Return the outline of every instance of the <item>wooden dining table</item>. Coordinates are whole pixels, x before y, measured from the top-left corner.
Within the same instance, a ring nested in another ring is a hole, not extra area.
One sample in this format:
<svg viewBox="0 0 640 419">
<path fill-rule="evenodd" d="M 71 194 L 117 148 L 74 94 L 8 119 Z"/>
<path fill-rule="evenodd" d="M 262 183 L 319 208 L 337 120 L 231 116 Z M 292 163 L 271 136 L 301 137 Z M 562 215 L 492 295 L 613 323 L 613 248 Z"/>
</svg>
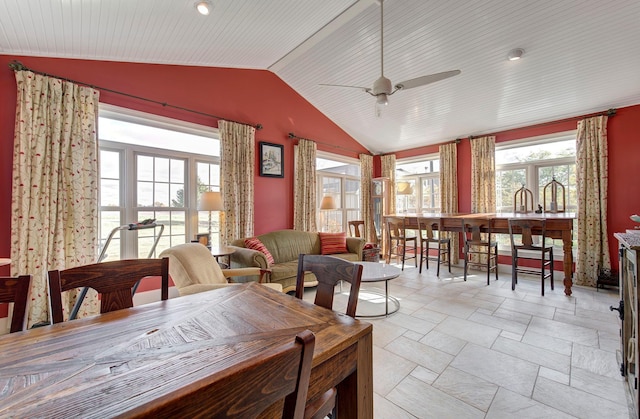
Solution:
<svg viewBox="0 0 640 419">
<path fill-rule="evenodd" d="M 511 218 L 528 219 L 537 219 L 542 218 L 546 220 L 546 237 L 563 240 L 563 251 L 564 291 L 567 296 L 571 295 L 573 268 L 572 238 L 573 226 L 573 222 L 576 217 L 575 213 L 540 213 L 531 212 L 529 213 L 427 213 L 421 214 L 409 213 L 388 215 L 386 216 L 401 217 L 405 218 L 406 228 L 417 229 L 417 217 L 441 218 L 444 231 L 462 232 L 461 219 L 468 218 L 481 219 L 486 220 L 491 223 L 491 232 L 509 234 L 508 221 Z M 534 229 L 533 234 L 538 233 Z"/>
<path fill-rule="evenodd" d="M 176 393 L 181 395 L 171 402 L 189 404 L 189 384 L 202 377 L 214 376 L 238 363 L 251 359 L 262 351 L 292 342 L 297 333 L 309 328 L 315 335 L 316 340 L 308 396 L 309 402 L 331 388 L 338 387 L 337 408 L 341 418 L 373 418 L 372 325 L 295 298 L 254 283 L 248 283 L 135 307 L 2 336 L 0 342 L 0 417 L 62 417 L 105 418 L 128 414 L 133 409 Z M 252 391 L 251 383 L 247 383 L 240 391 Z"/>
</svg>

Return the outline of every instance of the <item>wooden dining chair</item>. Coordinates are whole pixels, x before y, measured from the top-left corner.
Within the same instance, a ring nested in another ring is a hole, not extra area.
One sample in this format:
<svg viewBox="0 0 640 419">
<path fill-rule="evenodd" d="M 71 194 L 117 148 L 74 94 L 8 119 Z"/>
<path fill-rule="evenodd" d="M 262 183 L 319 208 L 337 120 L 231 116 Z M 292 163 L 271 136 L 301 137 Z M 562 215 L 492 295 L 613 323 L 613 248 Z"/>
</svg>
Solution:
<svg viewBox="0 0 640 419">
<path fill-rule="evenodd" d="M 404 217 L 393 217 L 389 216 L 385 218 L 387 230 L 387 247 L 386 251 L 387 255 L 386 262 L 388 265 L 392 256 L 401 257 L 402 263 L 402 270 L 404 270 L 405 260 L 413 258 L 417 267 L 418 254 L 417 240 L 417 236 L 408 236 Z M 412 256 L 407 256 L 407 250 L 411 251 Z"/>
<path fill-rule="evenodd" d="M 554 289 L 553 266 L 553 245 L 546 243 L 546 219 L 510 219 L 508 220 L 512 257 L 512 290 L 515 290 L 519 273 L 539 275 L 541 280 L 541 295 L 544 296 L 545 290 L 545 279 L 549 279 L 552 291 Z M 521 259 L 533 260 L 538 261 L 540 268 L 522 266 L 518 265 Z M 539 244 L 534 244 L 534 237 L 539 237 Z M 534 230 L 537 234 L 532 234 Z"/>
<path fill-rule="evenodd" d="M 363 238 L 365 237 L 364 232 L 365 222 L 361 220 L 356 220 L 352 221 L 348 221 L 348 225 L 349 233 L 350 237 Z"/>
<path fill-rule="evenodd" d="M 89 287 L 95 290 L 101 295 L 100 300 L 101 306 L 100 313 L 105 313 L 117 310 L 133 307 L 133 288 L 142 278 L 150 276 L 161 276 L 161 300 L 168 300 L 169 258 L 161 259 L 135 259 L 104 262 L 80 266 L 63 270 L 53 270 L 48 272 L 50 298 L 53 323 L 63 322 L 62 292 L 77 288 Z"/>
<path fill-rule="evenodd" d="M 490 277 L 491 271 L 495 271 L 495 279 L 498 280 L 498 242 L 492 240 L 491 223 L 491 219 L 484 219 L 466 218 L 462 220 L 462 228 L 464 244 L 464 282 L 467 278 L 468 266 L 482 267 L 487 269 L 487 285 L 490 285 Z"/>
<path fill-rule="evenodd" d="M 299 254 L 298 269 L 296 285 L 296 297 L 303 300 L 304 288 L 304 280 L 305 272 L 311 272 L 315 275 L 318 282 L 314 304 L 328 309 L 333 310 L 333 299 L 335 292 L 335 287 L 340 280 L 350 283 L 350 292 L 346 312 L 348 316 L 355 317 L 362 274 L 363 266 L 335 257 L 324 255 L 313 255 Z M 306 407 L 305 419 L 321 419 L 334 412 L 337 389 L 333 387 Z"/>
<path fill-rule="evenodd" d="M 24 326 L 26 318 L 26 311 L 32 275 L 24 275 L 16 277 L 0 277 L 0 303 L 14 303 L 10 328 L 10 333 L 18 332 L 24 330 Z"/>
<path fill-rule="evenodd" d="M 439 275 L 442 256 L 446 256 L 448 264 L 448 269 L 451 273 L 451 256 L 450 239 L 441 237 L 443 230 L 442 223 L 442 219 L 438 217 L 431 218 L 425 217 L 417 217 L 418 229 L 419 232 L 418 237 L 420 241 L 420 249 L 419 274 L 422 270 L 423 261 L 426 261 L 426 268 L 429 269 L 429 258 L 431 257 L 429 253 L 431 249 L 436 249 L 437 253 L 437 277 Z M 437 247 L 431 247 L 431 244 L 435 244 Z"/>
<path fill-rule="evenodd" d="M 304 292 L 304 280 L 305 272 L 310 272 L 314 274 L 318 282 L 314 304 L 332 310 L 333 308 L 333 299 L 336 285 L 340 281 L 347 281 L 351 286 L 350 293 L 346 310 L 346 314 L 351 317 L 355 317 L 362 274 L 362 265 L 347 261 L 336 257 L 324 255 L 299 254 L 298 267 L 296 286 L 296 297 L 302 300 Z"/>
<path fill-rule="evenodd" d="M 315 345 L 315 335 L 308 329 L 297 334 L 294 341 L 275 348 L 256 352 L 255 356 L 212 375 L 197 380 L 190 384 L 187 390 L 168 393 L 165 397 L 151 401 L 128 412 L 128 417 L 188 417 L 233 418 L 281 417 L 285 419 L 305 419 L 305 410 Z"/>
</svg>

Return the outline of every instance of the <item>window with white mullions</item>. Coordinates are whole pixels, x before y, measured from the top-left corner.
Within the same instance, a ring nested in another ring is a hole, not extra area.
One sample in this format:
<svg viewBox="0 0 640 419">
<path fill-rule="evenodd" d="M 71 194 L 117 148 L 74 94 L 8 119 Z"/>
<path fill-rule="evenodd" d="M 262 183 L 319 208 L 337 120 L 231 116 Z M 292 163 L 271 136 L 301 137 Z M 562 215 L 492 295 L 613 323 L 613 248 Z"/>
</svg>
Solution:
<svg viewBox="0 0 640 419">
<path fill-rule="evenodd" d="M 199 203 L 203 192 L 207 192 L 211 191 L 220 192 L 220 164 L 197 161 L 197 176 L 196 180 L 197 186 L 197 200 Z M 198 211 L 198 232 L 208 232 L 211 226 L 211 243 L 216 244 L 220 243 L 220 211 Z"/>
<path fill-rule="evenodd" d="M 147 219 L 154 219 L 165 227 L 155 252 L 155 256 L 166 248 L 195 239 L 195 234 L 208 232 L 209 213 L 197 211 L 198 200 L 202 192 L 210 190 L 219 190 L 219 152 L 220 148 L 216 130 L 170 119 L 101 104 L 99 120 L 100 174 L 100 238 L 102 247 L 114 228 Z M 158 228 L 116 232 L 108 248 L 106 260 L 147 257 L 159 232 Z M 218 214 L 212 213 L 214 240 L 219 231 Z"/>
<path fill-rule="evenodd" d="M 576 146 L 575 131 L 561 133 L 517 141 L 509 142 L 503 145 L 496 144 L 496 211 L 501 212 L 514 212 L 514 193 L 523 186 L 532 191 L 535 210 L 540 205 L 544 208 L 544 187 L 555 178 L 559 182 L 565 187 L 566 206 L 565 211 L 575 213 L 577 209 Z M 508 235 L 497 235 L 500 248 L 506 250 L 510 248 Z M 562 240 L 554 240 L 554 245 L 559 251 L 562 247 Z M 574 234 L 577 227 L 577 221 L 574 221 Z M 547 201 L 551 200 L 547 191 Z"/>
<path fill-rule="evenodd" d="M 439 157 L 433 156 L 420 156 L 422 157 L 405 160 L 400 160 L 396 162 L 396 212 L 401 213 L 405 212 L 412 213 L 435 213 L 440 212 Z"/>
<path fill-rule="evenodd" d="M 347 221 L 361 220 L 360 205 L 361 200 L 360 189 L 360 161 L 328 153 L 318 152 L 316 160 L 317 198 L 318 205 L 317 214 L 317 227 L 320 232 L 347 232 Z M 333 208 L 321 208 L 323 197 L 329 197 Z"/>
<path fill-rule="evenodd" d="M 186 187 L 185 174 L 187 163 L 187 159 L 182 159 L 137 153 L 136 158 L 136 202 L 137 220 L 152 219 L 165 226 L 163 234 L 158 244 L 158 248 L 164 249 L 180 243 L 184 243 L 186 235 L 186 212 L 188 193 Z M 138 230 L 138 257 L 146 257 L 151 250 L 158 233 L 155 229 Z"/>
</svg>

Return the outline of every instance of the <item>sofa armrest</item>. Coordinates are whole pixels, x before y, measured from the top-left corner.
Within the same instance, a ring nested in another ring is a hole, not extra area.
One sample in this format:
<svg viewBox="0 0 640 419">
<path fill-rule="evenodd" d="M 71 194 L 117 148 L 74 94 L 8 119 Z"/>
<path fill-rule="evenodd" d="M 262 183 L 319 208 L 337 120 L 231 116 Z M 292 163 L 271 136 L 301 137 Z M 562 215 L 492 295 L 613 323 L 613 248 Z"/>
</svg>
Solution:
<svg viewBox="0 0 640 419">
<path fill-rule="evenodd" d="M 358 260 L 362 260 L 363 248 L 365 244 L 365 240 L 361 238 L 349 237 L 347 237 L 346 240 L 347 248 L 350 254 L 351 253 L 356 253 L 358 256 Z"/>
<path fill-rule="evenodd" d="M 236 246 L 227 246 L 236 250 L 231 255 L 232 266 L 236 266 L 241 268 L 248 267 L 254 267 L 264 269 L 268 269 L 268 263 L 265 255 L 261 252 L 254 250 Z"/>
</svg>

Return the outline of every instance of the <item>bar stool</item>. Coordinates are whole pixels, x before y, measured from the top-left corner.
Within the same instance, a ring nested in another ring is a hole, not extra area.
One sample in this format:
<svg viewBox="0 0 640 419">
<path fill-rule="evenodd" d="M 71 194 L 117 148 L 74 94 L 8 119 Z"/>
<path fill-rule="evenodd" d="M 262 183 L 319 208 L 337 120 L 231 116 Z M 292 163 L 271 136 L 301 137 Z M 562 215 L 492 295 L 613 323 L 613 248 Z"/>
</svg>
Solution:
<svg viewBox="0 0 640 419">
<path fill-rule="evenodd" d="M 491 240 L 491 220 L 467 218 L 462 220 L 462 228 L 464 244 L 464 282 L 467 277 L 468 265 L 483 267 L 487 269 L 487 285 L 490 285 L 490 274 L 492 270 L 495 271 L 495 279 L 498 280 L 498 267 L 497 262 L 498 250 L 498 246 L 497 242 Z M 487 235 L 487 239 L 483 241 L 481 232 Z M 486 257 L 485 261 L 481 260 Z"/>
<path fill-rule="evenodd" d="M 402 270 L 404 270 L 405 260 L 413 258 L 415 261 L 415 265 L 417 268 L 417 236 L 408 237 L 406 233 L 405 219 L 402 217 L 390 217 L 385 217 L 387 229 L 388 243 L 386 262 L 389 265 L 392 254 L 402 258 Z M 413 255 L 407 258 L 407 245 L 413 243 L 413 246 L 408 249 L 412 251 Z"/>
<path fill-rule="evenodd" d="M 439 276 L 441 260 L 442 255 L 446 255 L 449 272 L 451 272 L 451 263 L 450 238 L 441 238 L 440 235 L 443 231 L 441 218 L 435 218 L 417 217 L 417 221 L 419 230 L 420 246 L 420 263 L 419 273 L 423 272 L 422 271 L 423 260 L 426 260 L 426 268 L 428 269 L 429 257 L 429 249 L 437 249 L 437 276 Z M 434 248 L 430 247 L 430 243 L 434 243 L 438 246 Z M 435 229 L 437 232 L 437 237 L 434 231 Z"/>
<path fill-rule="evenodd" d="M 545 288 L 545 279 L 549 278 L 552 290 L 554 289 L 553 268 L 553 245 L 546 245 L 546 219 L 508 219 L 512 256 L 512 290 L 514 290 L 517 283 L 517 273 L 523 273 L 540 275 L 541 281 L 541 295 L 544 296 Z M 540 269 L 519 266 L 520 259 L 540 260 Z M 540 244 L 533 244 L 533 230 L 541 232 L 535 236 L 540 236 Z M 524 255 L 518 251 L 526 251 L 530 253 Z M 549 269 L 545 274 L 545 268 Z M 548 260 L 546 257 L 548 253 Z"/>
<path fill-rule="evenodd" d="M 354 221 L 348 221 L 348 225 L 349 233 L 350 237 L 355 237 L 357 238 L 364 237 L 364 228 L 365 222 L 361 220 L 356 220 Z"/>
</svg>

